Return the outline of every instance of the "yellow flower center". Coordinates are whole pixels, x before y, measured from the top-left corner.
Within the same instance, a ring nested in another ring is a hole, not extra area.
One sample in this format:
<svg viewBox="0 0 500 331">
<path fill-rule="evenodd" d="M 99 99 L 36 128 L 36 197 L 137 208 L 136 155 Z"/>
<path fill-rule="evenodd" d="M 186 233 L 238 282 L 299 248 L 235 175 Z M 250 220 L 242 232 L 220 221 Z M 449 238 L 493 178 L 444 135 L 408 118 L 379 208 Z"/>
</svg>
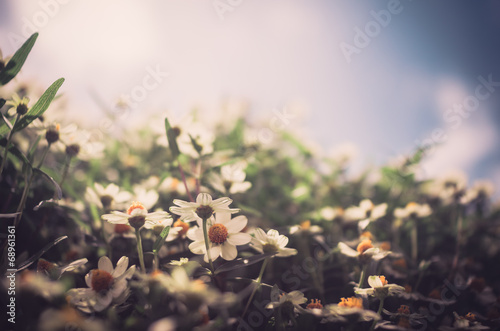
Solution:
<svg viewBox="0 0 500 331">
<path fill-rule="evenodd" d="M 309 230 L 311 226 L 311 221 L 309 220 L 308 220 L 301 222 L 300 225 L 303 230 Z"/>
<path fill-rule="evenodd" d="M 183 236 L 188 232 L 189 228 L 190 228 L 188 224 L 180 220 L 177 220 L 173 225 L 173 227 L 180 227 L 183 229 L 179 231 L 178 234 L 179 237 Z"/>
<path fill-rule="evenodd" d="M 145 210 L 145 207 L 139 202 L 133 202 L 129 208 L 128 207 L 127 214 L 131 215 L 132 211 L 136 209 L 140 209 Z"/>
<path fill-rule="evenodd" d="M 362 309 L 363 307 L 363 303 L 362 299 L 355 297 L 352 297 L 348 298 L 341 298 L 341 302 L 338 303 L 339 308 L 340 307 L 353 308 L 358 308 Z"/>
<path fill-rule="evenodd" d="M 211 242 L 218 244 L 221 244 L 225 242 L 228 236 L 228 231 L 226 227 L 222 224 L 215 224 L 210 227 L 210 228 L 208 232 L 208 236 Z"/>
<path fill-rule="evenodd" d="M 408 209 L 417 207 L 417 203 L 413 202 L 409 202 L 406 207 Z"/>
<path fill-rule="evenodd" d="M 357 250 L 359 254 L 362 254 L 367 250 L 374 247 L 373 246 L 371 240 L 366 240 L 364 241 L 363 241 L 357 246 Z"/>
<path fill-rule="evenodd" d="M 305 307 L 308 309 L 322 309 L 323 307 L 320 300 L 316 299 L 312 299 L 310 303 Z"/>
<path fill-rule="evenodd" d="M 385 277 L 386 276 L 379 276 L 380 282 L 381 280 L 382 285 L 384 285 L 384 286 L 388 284 L 388 282 Z"/>
<path fill-rule="evenodd" d="M 373 238 L 374 238 L 372 233 L 368 231 L 363 231 L 365 232 L 361 233 L 360 238 L 362 240 L 373 240 Z"/>
<path fill-rule="evenodd" d="M 103 270 L 97 269 L 95 269 L 91 271 L 91 287 L 95 292 L 99 293 L 103 291 L 106 291 L 110 289 L 112 285 L 114 280 L 112 275 L 110 273 Z"/>
</svg>

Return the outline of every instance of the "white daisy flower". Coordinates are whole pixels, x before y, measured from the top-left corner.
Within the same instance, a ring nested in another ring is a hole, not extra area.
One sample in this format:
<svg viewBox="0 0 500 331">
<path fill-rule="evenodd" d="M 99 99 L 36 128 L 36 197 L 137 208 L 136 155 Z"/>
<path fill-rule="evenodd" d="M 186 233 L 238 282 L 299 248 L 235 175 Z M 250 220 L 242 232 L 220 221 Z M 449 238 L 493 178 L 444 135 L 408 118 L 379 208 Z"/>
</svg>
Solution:
<svg viewBox="0 0 500 331">
<path fill-rule="evenodd" d="M 348 221 L 360 221 L 358 224 L 359 230 L 362 231 L 372 222 L 386 215 L 387 203 L 383 203 L 378 205 L 374 205 L 372 201 L 368 199 L 365 199 L 361 201 L 359 206 L 354 206 L 350 207 L 345 210 L 344 219 Z"/>
<path fill-rule="evenodd" d="M 356 320 L 366 321 L 369 320 L 379 320 L 380 316 L 376 313 L 363 307 L 363 299 L 355 297 L 350 297 L 346 298 L 342 297 L 340 302 L 337 304 L 331 304 L 324 307 L 323 312 L 323 316 L 325 319 L 325 321 L 334 322 L 344 322 Z"/>
<path fill-rule="evenodd" d="M 358 244 L 356 250 L 353 249 L 346 244 L 342 242 L 338 243 L 338 247 L 341 253 L 349 257 L 354 257 L 360 259 L 361 262 L 366 262 L 370 260 L 381 260 L 392 252 L 385 250 L 373 246 L 371 240 L 364 240 Z"/>
<path fill-rule="evenodd" d="M 187 258 L 181 257 L 180 260 L 173 260 L 168 264 L 175 266 L 182 266 L 188 263 L 189 261 L 189 259 Z"/>
<path fill-rule="evenodd" d="M 248 244 L 251 240 L 250 234 L 239 232 L 246 227 L 248 221 L 246 217 L 241 215 L 231 219 L 231 214 L 227 212 L 217 212 L 214 218 L 209 219 L 207 226 L 208 230 L 209 247 L 210 251 L 210 257 L 214 260 L 220 256 L 226 260 L 234 260 L 237 255 L 237 250 L 236 246 Z M 194 241 L 189 245 L 189 249 L 195 254 L 204 254 L 204 258 L 205 262 L 209 263 L 204 237 L 202 220 L 198 220 L 198 226 L 189 230 L 187 235 L 189 239 Z"/>
<path fill-rule="evenodd" d="M 300 225 L 295 225 L 291 227 L 290 228 L 290 234 L 306 233 L 313 234 L 320 233 L 324 230 L 319 226 L 315 225 L 311 225 L 311 220 L 307 220 L 302 222 L 301 221 Z"/>
<path fill-rule="evenodd" d="M 238 162 L 236 163 L 222 166 L 220 170 L 220 174 L 216 173 L 211 173 L 208 179 L 211 186 L 220 192 L 232 194 L 241 193 L 246 192 L 252 185 L 251 183 L 245 180 L 246 175 L 244 171 L 247 165 L 245 162 Z"/>
<path fill-rule="evenodd" d="M 131 226 L 135 229 L 138 229 L 145 225 L 146 222 L 158 222 L 167 219 L 172 219 L 168 212 L 162 211 L 148 213 L 147 209 L 139 202 L 134 202 L 128 209 L 126 213 L 117 211 L 112 211 L 111 214 L 106 214 L 101 217 L 110 223 L 115 224 L 126 224 Z"/>
<path fill-rule="evenodd" d="M 55 263 L 52 263 L 44 259 L 40 258 L 37 263 L 37 272 L 40 273 L 45 274 L 51 278 L 55 280 L 60 278 L 64 272 L 69 272 L 79 268 L 89 261 L 85 258 L 79 259 L 68 264 L 63 265 L 59 265 Z"/>
<path fill-rule="evenodd" d="M 251 246 L 260 253 L 276 253 L 276 257 L 286 257 L 298 254 L 297 253 L 297 250 L 292 248 L 285 248 L 289 240 L 286 236 L 280 235 L 278 231 L 273 229 L 269 230 L 266 234 L 261 228 L 256 228 L 253 233 L 255 237 L 253 237 L 251 242 Z"/>
<path fill-rule="evenodd" d="M 174 198 L 173 202 L 178 207 L 170 207 L 170 211 L 175 214 L 180 215 L 180 219 L 187 222 L 194 221 L 198 221 L 204 219 L 209 219 L 215 213 L 231 213 L 231 214 L 239 212 L 239 209 L 233 209 L 228 207 L 233 201 L 229 198 L 225 197 L 214 200 L 212 198 L 208 193 L 200 193 L 197 197 L 195 202 L 188 202 Z"/>
<path fill-rule="evenodd" d="M 292 304 L 295 312 L 301 311 L 303 309 L 300 305 L 305 303 L 307 302 L 307 298 L 305 298 L 303 293 L 299 291 L 293 291 L 289 293 L 284 293 L 280 295 L 277 301 L 273 301 L 269 303 L 266 307 L 268 309 L 275 309 L 288 302 Z"/>
<path fill-rule="evenodd" d="M 71 304 L 84 312 L 89 313 L 93 311 L 101 311 L 113 304 L 120 304 L 124 302 L 128 294 L 127 284 L 127 280 L 131 278 L 135 271 L 135 265 L 127 269 L 129 261 L 127 257 L 121 257 L 114 269 L 111 261 L 108 257 L 104 256 L 99 259 L 98 265 L 98 269 L 93 269 L 86 275 L 85 280 L 88 288 L 73 289 L 67 292 Z"/>
<path fill-rule="evenodd" d="M 460 201 L 463 204 L 467 204 L 472 202 L 486 199 L 492 196 L 495 190 L 494 186 L 491 182 L 484 180 L 479 180 L 474 183 L 473 187 L 467 190 L 463 196 Z"/>
<path fill-rule="evenodd" d="M 8 115 L 13 115 L 17 113 L 19 115 L 23 115 L 27 113 L 29 109 L 28 104 L 30 100 L 29 98 L 25 96 L 21 99 L 17 93 L 14 93 L 11 100 L 7 101 L 6 105 L 11 107 L 8 111 Z"/>
<path fill-rule="evenodd" d="M 423 218 L 429 216 L 432 212 L 431 208 L 426 204 L 420 204 L 413 202 L 411 202 L 407 204 L 405 208 L 396 208 L 394 211 L 394 216 L 397 218 L 403 219 L 414 218 Z"/>
<path fill-rule="evenodd" d="M 150 221 L 152 220 L 147 220 L 143 226 L 147 229 L 151 229 L 155 233 L 158 235 L 162 232 L 164 228 L 168 226 L 171 227 L 167 236 L 164 241 L 171 241 L 176 239 L 179 235 L 179 233 L 183 231 L 183 227 L 177 226 L 172 227 L 173 220 L 170 218 L 166 218 L 164 219 L 156 220 Z"/>
<path fill-rule="evenodd" d="M 105 187 L 98 183 L 94 183 L 94 188 L 87 187 L 85 195 L 85 199 L 89 202 L 97 206 L 98 208 L 108 210 L 112 208 L 118 208 L 120 209 L 124 207 L 124 204 L 130 200 L 132 196 L 129 192 L 125 191 L 121 191 L 119 187 L 113 183 L 109 184 Z"/>
<path fill-rule="evenodd" d="M 159 194 L 154 190 L 147 190 L 143 187 L 139 185 L 135 185 L 133 189 L 133 200 L 135 201 L 139 201 L 143 204 L 146 209 L 151 209 L 157 203 L 159 196 Z"/>
<path fill-rule="evenodd" d="M 357 288 L 355 291 L 356 294 L 360 294 L 371 295 L 376 297 L 382 300 L 388 296 L 403 292 L 405 291 L 405 288 L 396 284 L 389 284 L 385 277 L 386 276 L 382 276 L 375 275 L 368 277 L 368 283 L 370 286 L 370 288 L 364 289 Z"/>
</svg>

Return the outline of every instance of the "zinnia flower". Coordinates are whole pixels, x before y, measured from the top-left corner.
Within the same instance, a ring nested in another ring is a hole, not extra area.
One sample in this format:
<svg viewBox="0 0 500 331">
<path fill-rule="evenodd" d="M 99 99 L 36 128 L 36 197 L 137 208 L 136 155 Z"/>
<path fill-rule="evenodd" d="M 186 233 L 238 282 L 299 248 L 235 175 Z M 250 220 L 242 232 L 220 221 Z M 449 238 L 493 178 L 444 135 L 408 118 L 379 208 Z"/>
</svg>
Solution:
<svg viewBox="0 0 500 331">
<path fill-rule="evenodd" d="M 86 275 L 85 280 L 88 288 L 73 289 L 67 292 L 71 304 L 84 312 L 101 311 L 105 309 L 112 304 L 120 304 L 124 302 L 128 294 L 127 285 L 127 280 L 131 278 L 135 271 L 135 265 L 127 269 L 129 261 L 127 257 L 121 257 L 114 269 L 111 261 L 108 257 L 104 256 L 99 259 L 98 265 L 98 269 L 93 269 Z"/>
<path fill-rule="evenodd" d="M 297 250 L 292 248 L 285 248 L 289 240 L 286 236 L 280 235 L 278 231 L 273 229 L 269 230 L 266 234 L 262 229 L 258 228 L 254 232 L 255 237 L 251 240 L 251 246 L 260 253 L 276 253 L 276 257 L 286 257 L 298 254 L 297 253 Z"/>
<path fill-rule="evenodd" d="M 172 202 L 179 207 L 171 207 L 170 211 L 175 214 L 180 215 L 181 220 L 188 222 L 192 221 L 196 221 L 204 219 L 208 220 L 214 213 L 231 213 L 231 214 L 239 212 L 239 209 L 232 209 L 228 207 L 233 201 L 229 198 L 225 197 L 214 200 L 212 198 L 208 193 L 200 193 L 197 197 L 195 202 L 188 202 L 176 199 Z"/>
<path fill-rule="evenodd" d="M 171 217 L 167 212 L 163 211 L 148 213 L 147 209 L 139 202 L 134 202 L 128 209 L 126 213 L 117 211 L 112 211 L 111 214 L 106 214 L 102 216 L 103 219 L 113 224 L 126 224 L 131 226 L 136 229 L 141 228 L 147 221 L 151 222 L 155 222 L 171 218 Z"/>
<path fill-rule="evenodd" d="M 376 275 L 368 277 L 368 283 L 370 286 L 370 288 L 364 289 L 356 289 L 355 292 L 357 294 L 365 294 L 374 296 L 382 299 L 388 296 L 405 291 L 405 288 L 396 284 L 389 284 L 384 276 L 379 276 Z"/>
<path fill-rule="evenodd" d="M 251 240 L 250 234 L 239 232 L 246 226 L 248 221 L 246 217 L 241 215 L 231 219 L 231 214 L 226 212 L 219 212 L 215 214 L 215 219 L 211 218 L 208 222 L 208 237 L 209 241 L 210 257 L 214 260 L 220 256 L 226 260 L 232 260 L 236 258 L 237 254 L 237 250 L 236 246 L 248 244 Z M 188 238 L 195 241 L 189 245 L 189 249 L 195 254 L 205 254 L 204 257 L 205 262 L 209 262 L 204 239 L 203 226 L 202 221 L 198 220 L 198 227 L 195 227 L 188 231 Z"/>
</svg>

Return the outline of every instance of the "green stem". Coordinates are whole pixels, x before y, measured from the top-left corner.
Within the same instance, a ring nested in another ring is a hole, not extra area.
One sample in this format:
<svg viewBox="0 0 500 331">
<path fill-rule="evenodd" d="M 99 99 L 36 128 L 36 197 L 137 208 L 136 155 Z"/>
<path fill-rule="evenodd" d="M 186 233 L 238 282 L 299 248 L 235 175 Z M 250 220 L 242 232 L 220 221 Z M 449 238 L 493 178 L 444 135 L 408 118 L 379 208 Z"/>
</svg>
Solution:
<svg viewBox="0 0 500 331">
<path fill-rule="evenodd" d="M 385 297 L 384 299 L 380 299 L 380 302 L 379 307 L 377 313 L 382 319 L 381 313 L 382 313 Z M 374 330 L 375 326 L 376 326 L 377 322 L 378 321 L 374 320 L 372 325 L 370 329 L 371 330 L 369 331 Z"/>
<path fill-rule="evenodd" d="M 158 269 L 159 260 L 158 259 L 158 251 L 153 251 L 154 258 L 153 261 L 153 271 L 157 271 Z"/>
<path fill-rule="evenodd" d="M 51 146 L 50 142 L 45 149 L 42 155 L 42 157 L 37 167 L 39 169 L 40 169 L 43 163 L 44 162 L 48 152 Z"/>
<path fill-rule="evenodd" d="M 13 130 L 15 127 L 21 115 L 17 114 L 14 124 L 12 128 L 13 128 L 9 133 L 8 138 L 7 136 L 7 141 L 4 152 L 2 162 L 0 168 L 0 175 L 2 174 L 6 161 L 12 137 L 14 133 Z"/>
<path fill-rule="evenodd" d="M 24 208 L 27 198 L 29 191 L 29 189 L 32 183 L 34 175 L 30 174 L 25 177 L 25 187 L 22 194 L 21 200 L 16 211 L 18 213 L 19 213 L 16 217 L 14 221 L 14 225 L 17 229 L 17 227 L 21 219 Z"/>
<path fill-rule="evenodd" d="M 137 250 L 139 258 L 140 263 L 141 271 L 145 273 L 146 272 L 146 268 L 145 268 L 143 252 L 142 244 L 142 240 L 140 234 L 140 229 L 136 229 L 137 248 Z"/>
<path fill-rule="evenodd" d="M 242 319 L 244 317 L 252 301 L 255 294 L 260 287 L 262 280 L 263 275 L 266 267 L 270 259 L 270 257 L 267 257 L 264 261 L 261 267 L 261 269 L 258 277 L 256 281 L 257 284 L 252 292 L 246 305 L 244 311 L 242 315 Z"/>
<path fill-rule="evenodd" d="M 16 217 L 14 221 L 14 225 L 16 228 L 21 219 L 22 215 L 29 192 L 30 187 L 32 183 L 34 175 L 35 174 L 31 173 L 26 176 L 25 180 L 26 184 L 22 194 L 21 200 L 16 212 L 20 213 L 16 216 Z M 44 153 L 36 169 L 40 169 L 43 164 L 44 161 L 48 151 L 50 147 L 50 143 L 44 152 Z"/>
<path fill-rule="evenodd" d="M 64 166 L 63 173 L 61 180 L 59 184 L 59 186 L 63 187 L 62 186 L 68 174 L 70 165 L 72 158 L 71 156 L 67 156 L 66 159 Z"/>
<path fill-rule="evenodd" d="M 417 223 L 414 219 L 413 224 L 413 226 L 411 232 L 411 248 L 412 246 L 411 253 L 412 259 L 416 264 L 418 261 L 418 234 Z"/>
<path fill-rule="evenodd" d="M 358 286 L 360 289 L 364 287 L 363 286 L 367 276 L 367 272 L 368 264 L 364 264 L 360 275 L 359 285 Z"/>
<path fill-rule="evenodd" d="M 214 273 L 214 269 L 212 260 L 210 252 L 209 242 L 208 233 L 207 223 L 207 219 L 203 219 L 203 229 L 205 245 L 209 262 L 210 268 L 212 272 L 212 274 Z"/>
<path fill-rule="evenodd" d="M 178 168 L 180 172 L 181 176 L 181 178 L 185 187 L 186 192 L 190 201 L 193 202 L 194 202 L 194 200 L 189 190 L 185 176 L 182 166 L 179 160 L 178 161 Z"/>
</svg>

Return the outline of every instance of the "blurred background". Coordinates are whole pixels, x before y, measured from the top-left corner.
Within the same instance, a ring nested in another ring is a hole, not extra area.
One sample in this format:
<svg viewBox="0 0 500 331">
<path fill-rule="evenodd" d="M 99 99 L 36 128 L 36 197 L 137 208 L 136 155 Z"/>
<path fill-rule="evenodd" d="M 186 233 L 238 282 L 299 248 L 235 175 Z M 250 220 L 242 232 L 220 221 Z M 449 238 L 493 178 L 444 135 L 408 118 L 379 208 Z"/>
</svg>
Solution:
<svg viewBox="0 0 500 331">
<path fill-rule="evenodd" d="M 441 143 L 424 162 L 423 176 L 436 176 L 453 169 L 464 169 L 472 180 L 480 178 L 490 179 L 500 188 L 500 37 L 500 3 L 496 1 L 448 1 L 434 2 L 412 1 L 356 2 L 319 0 L 311 1 L 246 1 L 242 0 L 188 1 L 49 0 L 29 1 L 0 0 L 0 47 L 5 57 L 11 55 L 29 35 L 39 30 L 40 36 L 22 72 L 21 78 L 46 87 L 61 76 L 67 79 L 61 91 L 67 96 L 67 110 L 77 120 L 89 128 L 102 125 L 108 116 L 104 110 L 128 95 L 133 106 L 130 115 L 114 127 L 133 125 L 139 120 L 147 120 L 155 112 L 185 113 L 196 107 L 209 118 L 216 113 L 237 111 L 242 103 L 248 105 L 248 117 L 268 128 L 278 113 L 287 113 L 281 123 L 295 129 L 314 143 L 318 152 L 328 154 L 349 142 L 357 146 L 357 155 L 352 171 L 358 171 L 368 165 L 379 165 L 431 141 Z"/>
</svg>

